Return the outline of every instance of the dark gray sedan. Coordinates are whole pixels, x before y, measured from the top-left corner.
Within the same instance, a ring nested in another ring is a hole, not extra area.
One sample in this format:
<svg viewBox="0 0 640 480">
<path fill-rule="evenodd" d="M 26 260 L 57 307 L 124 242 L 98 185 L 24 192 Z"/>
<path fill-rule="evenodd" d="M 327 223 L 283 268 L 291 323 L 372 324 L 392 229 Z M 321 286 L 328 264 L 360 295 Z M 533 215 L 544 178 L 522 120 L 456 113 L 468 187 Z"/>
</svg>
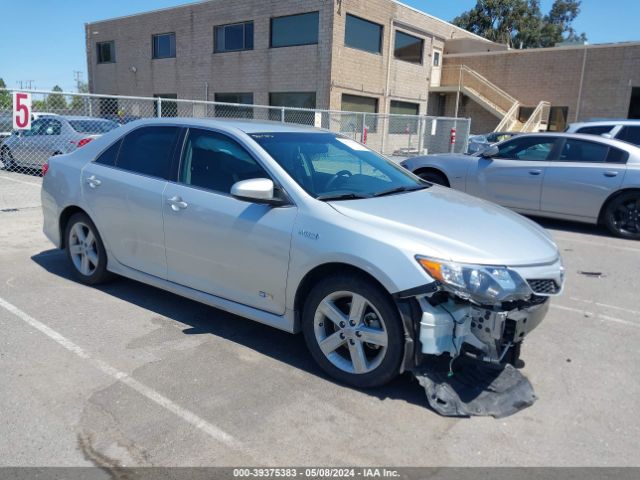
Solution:
<svg viewBox="0 0 640 480">
<path fill-rule="evenodd" d="M 604 225 L 616 236 L 640 240 L 640 148 L 618 140 L 579 134 L 540 133 L 521 135 L 496 145 L 481 153 L 473 155 L 442 154 L 411 158 L 402 162 L 403 166 L 426 180 L 454 188 L 527 214 Z"/>
</svg>

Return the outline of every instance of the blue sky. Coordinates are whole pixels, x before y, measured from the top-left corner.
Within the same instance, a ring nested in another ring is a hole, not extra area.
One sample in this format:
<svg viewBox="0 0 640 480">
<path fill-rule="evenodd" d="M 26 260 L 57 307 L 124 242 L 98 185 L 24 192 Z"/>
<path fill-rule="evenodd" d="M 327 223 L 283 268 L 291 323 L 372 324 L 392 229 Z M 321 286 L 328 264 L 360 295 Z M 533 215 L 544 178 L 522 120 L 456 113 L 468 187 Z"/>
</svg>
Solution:
<svg viewBox="0 0 640 480">
<path fill-rule="evenodd" d="M 84 48 L 84 23 L 102 19 L 187 3 L 183 0 L 84 0 L 80 3 L 76 0 L 34 0 L 29 2 L 12 0 L 2 6 L 2 40 L 0 44 L 0 78 L 4 79 L 8 87 L 17 87 L 19 80 L 33 80 L 33 87 L 50 90 L 56 83 L 68 92 L 75 88 L 74 70 L 79 70 L 86 79 L 86 62 Z M 583 0 L 581 15 L 575 23 L 576 30 L 587 33 L 590 43 L 597 43 L 640 40 L 637 24 L 640 17 L 640 0 Z M 474 5 L 477 0 L 404 0 L 405 3 L 442 19 L 449 20 Z M 554 0 L 542 0 L 543 10 L 547 11 Z"/>
</svg>

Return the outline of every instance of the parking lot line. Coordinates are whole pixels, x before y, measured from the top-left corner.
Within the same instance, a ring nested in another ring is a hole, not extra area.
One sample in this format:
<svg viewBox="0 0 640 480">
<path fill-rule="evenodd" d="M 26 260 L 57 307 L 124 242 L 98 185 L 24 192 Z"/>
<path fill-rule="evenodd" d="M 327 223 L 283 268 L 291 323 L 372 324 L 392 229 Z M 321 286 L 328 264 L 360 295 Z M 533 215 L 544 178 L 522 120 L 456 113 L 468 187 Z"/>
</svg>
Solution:
<svg viewBox="0 0 640 480">
<path fill-rule="evenodd" d="M 63 347 L 105 374 L 126 385 L 153 402 L 159 405 L 200 430 L 214 439 L 236 450 L 241 448 L 242 444 L 231 435 L 188 410 L 175 403 L 158 392 L 133 378 L 126 373 L 119 370 L 99 359 L 94 358 L 82 348 L 53 329 L 32 317 L 4 299 L 0 297 L 0 306 L 32 327 L 38 330 Z"/>
<path fill-rule="evenodd" d="M 4 176 L 0 176 L 0 180 L 1 179 L 12 181 L 23 184 L 31 185 L 34 186 L 41 187 L 41 183 L 29 182 Z"/>
<path fill-rule="evenodd" d="M 554 304 L 551 304 L 551 308 L 578 313 L 585 315 L 585 313 L 588 317 L 600 319 L 622 324 L 636 327 L 640 327 L 639 323 L 634 322 L 610 316 L 592 312 L 581 309 Z"/>
</svg>

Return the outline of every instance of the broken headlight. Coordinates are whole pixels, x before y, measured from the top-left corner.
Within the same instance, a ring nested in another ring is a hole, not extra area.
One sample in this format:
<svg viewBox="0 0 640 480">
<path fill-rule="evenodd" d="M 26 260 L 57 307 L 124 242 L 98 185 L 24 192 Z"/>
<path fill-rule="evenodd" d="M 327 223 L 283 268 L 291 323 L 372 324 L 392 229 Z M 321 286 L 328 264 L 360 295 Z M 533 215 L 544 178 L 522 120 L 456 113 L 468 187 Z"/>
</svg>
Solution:
<svg viewBox="0 0 640 480">
<path fill-rule="evenodd" d="M 525 298 L 530 296 L 532 292 L 527 284 L 517 272 L 502 266 L 496 266 L 465 264 L 420 256 L 415 256 L 418 262 L 430 276 L 444 285 L 446 289 L 464 299 L 469 299 L 481 304 L 491 304 Z"/>
</svg>

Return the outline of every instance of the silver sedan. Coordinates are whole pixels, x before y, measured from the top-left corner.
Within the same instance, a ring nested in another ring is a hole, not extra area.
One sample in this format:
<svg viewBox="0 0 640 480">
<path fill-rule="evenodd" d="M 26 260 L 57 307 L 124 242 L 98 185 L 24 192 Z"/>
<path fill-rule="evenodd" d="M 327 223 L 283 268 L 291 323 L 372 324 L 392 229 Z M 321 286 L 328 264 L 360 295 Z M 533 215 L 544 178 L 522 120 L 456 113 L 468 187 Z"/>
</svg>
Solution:
<svg viewBox="0 0 640 480">
<path fill-rule="evenodd" d="M 545 316 L 551 296 L 562 292 L 563 269 L 557 246 L 543 229 L 527 219 L 498 206 L 449 189 L 431 185 L 351 139 L 327 131 L 282 123 L 185 119 L 153 119 L 130 122 L 73 153 L 50 158 L 42 189 L 44 232 L 55 245 L 65 249 L 70 267 L 78 280 L 87 284 L 101 283 L 116 273 L 293 333 L 302 331 L 312 356 L 327 373 L 341 381 L 361 387 L 381 385 L 403 371 L 413 369 L 431 355 L 449 355 L 452 359 L 466 353 L 493 363 L 516 361 L 522 340 Z"/>
<path fill-rule="evenodd" d="M 426 180 L 457 189 L 526 214 L 604 225 L 616 236 L 640 240 L 640 148 L 626 142 L 589 135 L 542 133 L 521 135 L 496 145 L 481 153 L 472 156 L 447 154 L 411 158 L 401 162 L 404 167 Z"/>
</svg>

